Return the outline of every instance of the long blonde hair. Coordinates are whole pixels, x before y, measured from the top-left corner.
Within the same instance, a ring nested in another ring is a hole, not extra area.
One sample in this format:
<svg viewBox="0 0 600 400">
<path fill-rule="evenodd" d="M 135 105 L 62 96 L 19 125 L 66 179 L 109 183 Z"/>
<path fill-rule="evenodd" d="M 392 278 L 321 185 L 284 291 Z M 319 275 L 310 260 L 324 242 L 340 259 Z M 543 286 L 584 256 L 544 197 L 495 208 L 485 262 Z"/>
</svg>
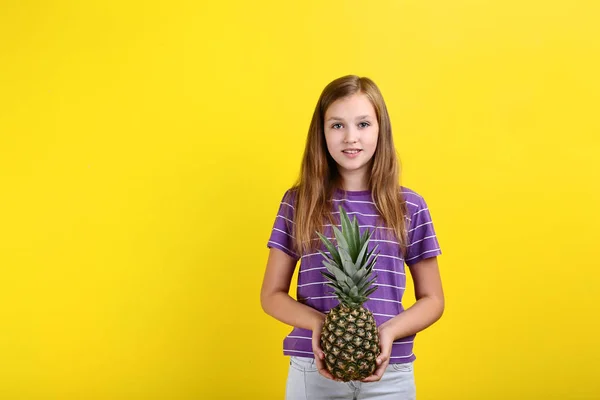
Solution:
<svg viewBox="0 0 600 400">
<path fill-rule="evenodd" d="M 375 83 L 369 78 L 349 75 L 337 79 L 328 84 L 322 92 L 314 111 L 310 125 L 299 177 L 292 190 L 295 191 L 296 203 L 294 217 L 295 223 L 293 231 L 295 248 L 300 254 L 315 250 L 318 244 L 315 231 L 323 232 L 321 227 L 326 220 L 334 224 L 330 201 L 335 189 L 340 187 L 340 178 L 336 163 L 327 150 L 324 132 L 324 115 L 329 106 L 337 100 L 354 94 L 361 93 L 367 96 L 375 109 L 379 127 L 379 132 L 376 150 L 373 156 L 368 183 L 376 207 L 380 214 L 384 224 L 391 228 L 401 247 L 402 254 L 406 253 L 407 237 L 405 218 L 407 211 L 400 189 L 399 176 L 399 164 L 393 140 L 389 115 L 382 95 Z"/>
</svg>

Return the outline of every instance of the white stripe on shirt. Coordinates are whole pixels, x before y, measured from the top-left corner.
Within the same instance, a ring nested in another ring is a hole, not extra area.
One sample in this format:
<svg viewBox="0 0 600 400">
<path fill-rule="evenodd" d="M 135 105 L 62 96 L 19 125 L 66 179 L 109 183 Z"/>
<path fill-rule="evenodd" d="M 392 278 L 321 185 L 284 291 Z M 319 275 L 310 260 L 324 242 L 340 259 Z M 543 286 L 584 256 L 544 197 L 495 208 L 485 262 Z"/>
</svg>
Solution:
<svg viewBox="0 0 600 400">
<path fill-rule="evenodd" d="M 407 259 L 407 261 L 409 261 L 417 258 L 427 253 L 436 252 L 441 250 L 438 248 L 435 249 L 426 251 L 422 253 L 417 256 Z"/>
<path fill-rule="evenodd" d="M 296 253 L 292 251 L 285 246 L 277 242 L 274 242 L 269 240 L 268 243 L 270 243 L 278 246 L 285 249 L 290 252 L 290 253 L 295 255 L 296 257 L 298 256 L 294 254 Z"/>
<path fill-rule="evenodd" d="M 416 241 L 412 243 L 407 247 L 409 247 L 413 246 L 413 245 L 421 242 L 427 239 L 434 238 L 436 238 L 436 235 L 431 235 L 433 236 L 428 236 L 422 239 Z"/>
<path fill-rule="evenodd" d="M 408 231 L 409 232 L 411 232 L 423 226 L 427 225 L 432 224 L 432 221 L 428 221 L 430 222 L 427 222 L 423 224 L 419 225 L 416 227 Z"/>
<path fill-rule="evenodd" d="M 295 208 L 290 204 L 286 202 L 281 202 L 281 204 L 284 204 L 290 207 L 295 210 Z"/>
<path fill-rule="evenodd" d="M 275 230 L 285 234 L 286 235 L 292 238 L 293 240 L 294 238 L 295 237 L 286 232 L 277 228 L 273 228 L 273 230 Z"/>
<path fill-rule="evenodd" d="M 390 359 L 397 358 L 409 358 L 413 356 L 415 354 L 411 353 L 410 355 L 404 356 L 390 356 Z"/>
</svg>

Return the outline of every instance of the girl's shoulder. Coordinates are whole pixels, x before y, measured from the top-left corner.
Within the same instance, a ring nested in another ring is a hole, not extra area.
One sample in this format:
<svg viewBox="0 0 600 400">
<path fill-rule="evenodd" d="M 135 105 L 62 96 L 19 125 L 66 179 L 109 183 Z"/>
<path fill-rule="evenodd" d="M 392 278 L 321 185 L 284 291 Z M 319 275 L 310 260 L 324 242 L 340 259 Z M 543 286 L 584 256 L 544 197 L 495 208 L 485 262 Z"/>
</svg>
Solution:
<svg viewBox="0 0 600 400">
<path fill-rule="evenodd" d="M 400 186 L 400 193 L 404 202 L 406 202 L 408 208 L 412 211 L 416 211 L 420 209 L 427 208 L 426 203 L 422 195 L 415 191 L 405 186 Z"/>
<path fill-rule="evenodd" d="M 282 201 L 288 202 L 289 204 L 294 205 L 296 204 L 296 200 L 299 188 L 297 186 L 293 186 L 293 187 L 287 189 L 284 193 L 282 199 Z"/>
</svg>

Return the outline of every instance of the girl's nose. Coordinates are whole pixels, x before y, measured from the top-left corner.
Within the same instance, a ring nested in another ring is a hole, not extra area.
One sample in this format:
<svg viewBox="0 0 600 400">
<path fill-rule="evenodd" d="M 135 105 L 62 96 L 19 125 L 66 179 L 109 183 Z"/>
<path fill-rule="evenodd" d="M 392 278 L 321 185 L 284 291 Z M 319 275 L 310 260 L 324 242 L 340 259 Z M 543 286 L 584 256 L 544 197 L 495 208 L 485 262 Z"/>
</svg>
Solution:
<svg viewBox="0 0 600 400">
<path fill-rule="evenodd" d="M 349 143 L 347 144 L 356 143 L 358 140 L 358 136 L 354 130 L 352 129 L 348 129 L 344 139 L 344 143 Z"/>
</svg>

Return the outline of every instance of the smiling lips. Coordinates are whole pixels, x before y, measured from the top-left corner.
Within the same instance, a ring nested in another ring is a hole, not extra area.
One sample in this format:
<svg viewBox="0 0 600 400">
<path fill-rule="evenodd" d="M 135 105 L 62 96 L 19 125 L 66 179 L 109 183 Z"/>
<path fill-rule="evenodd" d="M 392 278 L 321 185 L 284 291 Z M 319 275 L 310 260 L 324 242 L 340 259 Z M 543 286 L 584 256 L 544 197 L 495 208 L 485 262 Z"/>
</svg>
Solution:
<svg viewBox="0 0 600 400">
<path fill-rule="evenodd" d="M 362 150 L 363 149 L 358 149 L 354 148 L 352 149 L 348 149 L 342 150 L 342 154 L 343 152 L 347 157 L 352 158 L 356 157 Z"/>
</svg>

